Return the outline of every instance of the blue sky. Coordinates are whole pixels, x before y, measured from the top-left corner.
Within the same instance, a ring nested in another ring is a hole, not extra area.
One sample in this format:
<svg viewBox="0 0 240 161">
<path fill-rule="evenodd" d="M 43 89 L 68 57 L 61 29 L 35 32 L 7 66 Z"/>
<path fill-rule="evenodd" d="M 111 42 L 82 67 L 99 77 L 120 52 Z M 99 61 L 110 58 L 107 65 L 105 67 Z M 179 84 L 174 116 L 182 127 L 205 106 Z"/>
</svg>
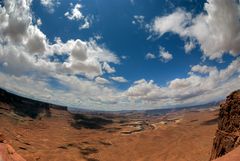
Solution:
<svg viewBox="0 0 240 161">
<path fill-rule="evenodd" d="M 183 46 L 183 41 L 178 36 L 171 34 L 167 34 L 157 40 L 157 36 L 150 40 L 147 39 L 151 33 L 145 31 L 146 29 L 139 24 L 133 24 L 135 14 L 136 15 L 143 15 L 145 20 L 144 25 L 151 22 L 157 15 L 165 15 L 172 11 L 172 5 L 174 5 L 198 12 L 204 7 L 198 7 L 197 2 L 191 2 L 187 0 L 184 2 L 151 1 L 139 1 L 132 3 L 129 1 L 112 1 L 100 2 L 96 0 L 95 1 L 64 1 L 56 8 L 54 13 L 48 14 L 47 9 L 40 5 L 40 1 L 33 1 L 33 11 L 35 16 L 41 18 L 43 23 L 41 27 L 42 31 L 48 36 L 49 40 L 53 41 L 55 37 L 61 37 L 62 41 L 66 41 L 70 38 L 84 40 L 88 40 L 96 35 L 101 35 L 102 39 L 98 42 L 104 45 L 120 57 L 123 56 L 127 56 L 127 59 L 121 62 L 121 65 L 114 65 L 118 73 L 129 80 L 127 83 L 116 85 L 119 87 L 125 89 L 136 80 L 140 79 L 144 76 L 148 80 L 154 80 L 161 85 L 165 85 L 167 81 L 169 81 L 177 77 L 185 77 L 191 65 L 198 64 L 201 59 L 201 52 L 198 48 L 192 54 L 186 55 Z M 74 4 L 79 3 L 83 4 L 82 13 L 86 15 L 93 15 L 94 19 L 93 23 L 89 29 L 79 30 L 79 25 L 83 23 L 82 21 L 72 21 L 65 18 L 63 14 L 71 9 L 70 4 L 71 2 Z M 165 47 L 169 51 L 173 53 L 174 59 L 168 63 L 164 63 L 156 59 L 157 60 L 146 61 L 145 56 L 148 52 L 158 54 L 160 45 Z"/>
<path fill-rule="evenodd" d="M 239 63 L 240 24 L 239 20 L 240 16 L 239 2 L 232 0 L 200 0 L 178 0 L 137 0 L 112 1 L 84 0 L 79 1 L 41 0 L 21 0 L 17 2 L 13 0 L 5 0 L 0 10 L 2 23 L 0 27 L 0 61 L 1 87 L 22 95 L 41 100 L 74 107 L 103 110 L 169 108 L 194 105 L 206 103 L 224 98 L 230 92 L 238 88 L 239 78 Z M 24 15 L 19 18 L 19 13 Z"/>
</svg>

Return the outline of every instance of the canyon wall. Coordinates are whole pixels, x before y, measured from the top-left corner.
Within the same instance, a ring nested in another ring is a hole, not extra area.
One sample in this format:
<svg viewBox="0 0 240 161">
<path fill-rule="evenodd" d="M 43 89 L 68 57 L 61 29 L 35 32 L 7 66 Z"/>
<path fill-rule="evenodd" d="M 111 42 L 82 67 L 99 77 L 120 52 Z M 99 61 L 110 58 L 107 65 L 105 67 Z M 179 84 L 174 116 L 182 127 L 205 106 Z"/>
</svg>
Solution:
<svg viewBox="0 0 240 161">
<path fill-rule="evenodd" d="M 213 143 L 213 146 L 210 160 L 212 160 L 222 156 L 228 153 L 240 145 L 240 94 L 240 90 L 237 90 L 229 95 L 226 99 L 220 106 L 219 116 L 218 125 L 218 129 L 217 129 Z"/>
</svg>

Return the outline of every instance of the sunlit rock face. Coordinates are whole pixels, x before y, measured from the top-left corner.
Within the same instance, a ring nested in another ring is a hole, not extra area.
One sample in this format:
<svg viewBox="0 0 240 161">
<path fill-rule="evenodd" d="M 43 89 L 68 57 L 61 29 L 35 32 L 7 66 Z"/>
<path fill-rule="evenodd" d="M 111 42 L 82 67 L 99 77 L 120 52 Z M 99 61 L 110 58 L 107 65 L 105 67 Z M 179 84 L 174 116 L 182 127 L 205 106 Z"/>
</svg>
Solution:
<svg viewBox="0 0 240 161">
<path fill-rule="evenodd" d="M 212 160 L 222 156 L 226 154 L 234 149 L 240 145 L 240 139 L 239 135 L 240 129 L 240 90 L 237 90 L 229 95 L 224 103 L 221 104 L 220 109 L 218 125 L 218 128 L 214 139 L 212 151 L 210 160 Z"/>
<path fill-rule="evenodd" d="M 0 161 L 27 161 L 19 155 L 13 148 L 11 145 L 9 145 L 5 139 L 4 135 L 1 132 L 0 135 Z"/>
</svg>

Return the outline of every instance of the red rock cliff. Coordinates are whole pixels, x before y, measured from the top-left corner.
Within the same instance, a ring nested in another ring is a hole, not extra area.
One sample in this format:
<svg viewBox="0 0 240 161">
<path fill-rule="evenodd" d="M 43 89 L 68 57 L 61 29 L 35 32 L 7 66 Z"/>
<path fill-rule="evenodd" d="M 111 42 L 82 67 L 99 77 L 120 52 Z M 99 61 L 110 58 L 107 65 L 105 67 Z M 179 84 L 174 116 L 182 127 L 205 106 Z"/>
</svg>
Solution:
<svg viewBox="0 0 240 161">
<path fill-rule="evenodd" d="M 226 154 L 234 149 L 240 145 L 240 94 L 240 90 L 239 90 L 230 94 L 227 98 L 225 102 L 220 105 L 219 119 L 218 124 L 218 128 L 216 132 L 213 144 L 210 161 L 211 160 L 212 160 L 222 156 Z"/>
</svg>

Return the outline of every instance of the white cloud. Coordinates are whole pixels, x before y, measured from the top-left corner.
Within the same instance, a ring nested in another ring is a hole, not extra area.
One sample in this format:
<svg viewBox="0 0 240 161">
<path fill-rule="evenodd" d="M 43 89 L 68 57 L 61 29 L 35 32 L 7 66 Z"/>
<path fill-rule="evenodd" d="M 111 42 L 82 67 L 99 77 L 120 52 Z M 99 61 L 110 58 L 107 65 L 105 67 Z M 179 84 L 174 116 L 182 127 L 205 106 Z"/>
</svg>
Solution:
<svg viewBox="0 0 240 161">
<path fill-rule="evenodd" d="M 149 60 L 150 59 L 155 59 L 157 57 L 155 55 L 149 52 L 149 54 L 148 52 L 145 56 L 145 59 Z"/>
<path fill-rule="evenodd" d="M 105 69 L 107 73 L 114 73 L 115 72 L 115 68 L 110 66 L 108 63 L 104 62 L 103 65 L 103 69 Z"/>
<path fill-rule="evenodd" d="M 82 12 L 81 13 L 81 9 L 84 7 L 79 3 L 77 3 L 74 7 L 72 2 L 71 4 L 70 2 L 70 5 L 72 8 L 70 12 L 65 12 L 64 16 L 68 18 L 69 20 L 73 20 L 77 21 L 81 20 L 84 22 L 79 26 L 79 30 L 85 29 L 89 29 L 91 25 L 93 17 L 94 16 L 84 16 Z"/>
<path fill-rule="evenodd" d="M 166 50 L 165 48 L 160 46 L 159 49 L 159 55 L 160 59 L 164 62 L 167 62 L 173 59 L 173 57 L 171 53 L 167 51 Z"/>
<path fill-rule="evenodd" d="M 98 34 L 97 33 L 94 37 L 94 38 L 96 41 L 99 40 L 103 39 L 102 35 Z"/>
<path fill-rule="evenodd" d="M 239 55 L 240 49 L 240 20 L 239 22 L 240 16 L 239 3 L 234 0 L 208 0 L 205 4 L 204 8 L 205 12 L 201 13 L 192 19 L 191 13 L 188 13 L 180 9 L 178 9 L 173 13 L 169 15 L 155 18 L 151 28 L 152 31 L 159 34 L 161 36 L 167 32 L 172 32 L 178 34 L 185 39 L 186 38 L 195 39 L 199 43 L 205 57 L 207 57 L 210 59 L 222 59 L 223 54 L 227 52 L 234 56 Z M 191 46 L 187 45 L 185 49 L 191 49 Z"/>
<path fill-rule="evenodd" d="M 136 25 L 136 24 L 140 25 L 141 28 L 145 27 L 144 26 L 145 20 L 144 22 L 145 17 L 142 15 L 134 15 L 133 17 L 134 21 L 133 19 L 132 24 Z"/>
<path fill-rule="evenodd" d="M 46 50 L 47 43 L 46 36 L 35 26 L 29 26 L 28 31 L 26 47 L 28 48 L 29 53 L 38 53 L 43 54 Z"/>
<path fill-rule="evenodd" d="M 191 19 L 191 14 L 187 13 L 184 11 L 180 9 L 177 9 L 176 12 L 172 13 L 172 14 L 161 17 L 157 17 L 155 18 L 151 28 L 151 30 L 157 33 L 161 36 L 166 33 L 168 32 L 172 32 L 177 33 L 181 35 L 185 35 L 186 33 L 185 29 L 186 27 L 189 23 Z"/>
<path fill-rule="evenodd" d="M 30 9 L 30 2 L 22 0 L 17 2 L 13 1 L 5 1 L 9 4 L 0 8 L 0 17 L 1 21 L 0 28 L 0 42 L 1 46 L 0 54 L 1 62 L 5 62 L 8 63 L 8 68 L 4 70 L 10 72 L 13 74 L 24 74 L 21 72 L 33 72 L 34 70 L 48 72 L 59 72 L 63 74 L 78 74 L 92 78 L 102 74 L 105 68 L 103 70 L 103 64 L 110 63 L 119 63 L 119 58 L 111 52 L 105 48 L 100 46 L 93 40 L 89 41 L 73 40 L 69 40 L 64 43 L 58 38 L 55 44 L 50 44 L 45 34 L 36 26 L 32 22 L 32 17 Z M 54 54 L 59 54 L 57 55 L 67 54 L 68 58 L 62 63 L 50 62 L 48 57 Z M 110 66 L 105 70 L 110 70 Z"/>
<path fill-rule="evenodd" d="M 135 81 L 133 86 L 128 89 L 126 94 L 127 94 L 128 97 L 132 99 L 138 99 L 136 100 L 143 99 L 148 99 L 150 102 L 151 98 L 147 96 L 152 92 L 155 93 L 155 91 L 159 91 L 160 89 L 156 84 L 155 85 L 153 80 L 152 80 L 148 82 L 144 79 L 140 79 L 142 80 Z"/>
<path fill-rule="evenodd" d="M 82 5 L 78 3 L 71 9 L 71 12 L 67 12 L 63 15 L 65 16 L 70 20 L 79 20 L 84 18 L 84 17 L 81 11 L 80 10 L 82 7 Z"/>
<path fill-rule="evenodd" d="M 28 97 L 30 96 L 33 98 L 60 104 L 67 105 L 68 107 L 72 107 L 92 109 L 99 109 L 106 110 L 110 107 L 116 110 L 118 106 L 114 105 L 117 100 L 122 101 L 119 97 L 119 92 L 113 89 L 105 87 L 101 84 L 96 83 L 91 81 L 81 80 L 74 76 L 56 75 L 55 74 L 55 78 L 59 81 L 59 83 L 63 86 L 68 90 L 56 89 L 52 88 L 47 82 L 39 79 L 35 79 L 31 77 L 25 76 L 21 76 L 17 77 L 13 75 L 7 75 L 0 73 L 0 77 L 1 85 L 5 85 L 4 87 L 19 94 L 24 94 Z"/>
<path fill-rule="evenodd" d="M 108 50 L 97 45 L 95 41 L 93 40 L 86 42 L 82 41 L 79 39 L 76 40 L 68 40 L 65 44 L 60 41 L 59 42 L 55 44 L 50 46 L 49 50 L 52 54 L 56 53 L 57 54 L 69 53 L 69 58 L 63 63 L 61 68 L 62 72 L 65 72 L 73 74 L 80 74 L 85 76 L 91 79 L 95 77 L 103 74 L 103 70 L 107 72 L 114 72 L 114 68 L 110 67 L 108 63 L 119 63 L 119 60 L 117 56 L 112 53 Z"/>
<path fill-rule="evenodd" d="M 115 89 L 111 87 L 105 87 L 103 82 L 108 83 L 100 76 L 105 72 L 113 72 L 115 69 L 109 65 L 110 63 L 114 64 L 119 63 L 119 58 L 113 53 L 104 47 L 99 45 L 93 40 L 87 41 L 83 41 L 79 39 L 73 40 L 72 39 L 62 42 L 60 38 L 55 38 L 56 42 L 50 44 L 46 35 L 37 27 L 39 26 L 33 24 L 32 13 L 30 9 L 31 2 L 23 0 L 17 1 L 9 1 L 4 2 L 8 4 L 0 7 L 0 63 L 2 67 L 0 69 L 0 86 L 8 89 L 16 93 L 37 99 L 48 101 L 55 103 L 60 103 L 65 105 L 83 108 L 91 108 L 98 109 L 105 108 L 107 103 L 111 103 L 111 106 L 117 108 L 113 104 L 116 99 L 121 100 L 119 92 Z M 66 59 L 59 61 L 52 61 L 48 58 L 53 56 L 55 54 L 60 56 L 67 55 Z M 48 83 L 49 79 L 52 79 L 58 83 L 60 87 L 55 87 Z M 77 77 L 81 74 L 81 78 Z"/>
<path fill-rule="evenodd" d="M 224 98 L 228 94 L 232 91 L 238 89 L 238 83 L 240 83 L 238 76 L 240 69 L 240 58 L 232 62 L 226 69 L 219 70 L 215 67 L 203 66 L 197 65 L 192 67 L 190 76 L 186 78 L 177 78 L 169 82 L 168 86 L 162 87 L 158 86 L 153 80 L 147 81 L 144 79 L 135 82 L 125 93 L 128 98 L 136 103 L 148 105 L 151 104 L 152 107 L 157 107 L 159 106 L 164 107 L 187 106 L 197 104 L 201 104 L 210 102 L 215 100 Z M 203 73 L 208 74 L 205 76 L 197 75 L 199 73 Z"/>
<path fill-rule="evenodd" d="M 98 77 L 94 80 L 99 84 L 109 84 L 110 83 L 107 79 L 100 77 Z"/>
<path fill-rule="evenodd" d="M 207 74 L 213 72 L 217 70 L 216 67 L 211 67 L 204 65 L 194 65 L 196 66 L 192 66 L 191 71 L 192 72 L 204 74 Z"/>
<path fill-rule="evenodd" d="M 42 22 L 40 18 L 38 18 L 36 22 L 38 26 L 41 26 L 42 24 Z"/>
<path fill-rule="evenodd" d="M 193 20 L 193 25 L 189 28 L 190 36 L 196 37 L 196 38 L 201 45 L 201 49 L 203 50 L 205 55 L 211 59 L 221 58 L 224 52 L 230 52 L 230 54 L 235 55 L 239 54 L 240 48 L 239 44 L 240 42 L 240 20 L 239 22 L 240 14 L 239 5 L 233 0 L 209 0 L 205 5 L 205 11 L 208 13 L 200 15 Z M 204 31 L 206 32 L 199 32 Z"/>
<path fill-rule="evenodd" d="M 46 35 L 32 22 L 31 1 L 24 0 L 14 1 L 4 1 L 8 4 L 0 7 L 0 86 L 19 94 L 49 102 L 63 104 L 72 107 L 106 110 L 133 109 L 139 109 L 172 107 L 194 105 L 222 99 L 232 91 L 239 88 L 240 81 L 239 77 L 240 71 L 240 60 L 236 59 L 224 69 L 218 69 L 214 67 L 202 65 L 198 65 L 192 66 L 189 72 L 189 77 L 172 79 L 166 86 L 160 86 L 152 80 L 148 81 L 144 79 L 137 81 L 125 90 L 119 90 L 111 86 L 110 81 L 102 77 L 105 72 L 109 73 L 116 72 L 112 65 L 120 63 L 119 58 L 105 47 L 98 44 L 93 40 L 85 41 L 78 39 L 70 39 L 63 42 L 60 38 L 56 38 L 54 43 L 50 43 Z M 124 77 L 110 77 L 111 80 L 122 82 L 128 82 Z M 50 58 L 56 54 L 60 57 L 66 57 L 62 60 L 52 61 Z M 55 81 L 57 85 L 53 87 L 51 81 Z"/>
<path fill-rule="evenodd" d="M 133 17 L 134 19 L 133 24 L 137 23 L 136 22 L 140 24 L 144 23 L 144 16 L 142 15 L 134 15 Z"/>
<path fill-rule="evenodd" d="M 84 24 L 83 24 L 79 27 L 80 31 L 82 29 L 86 29 L 90 28 L 90 22 L 88 18 L 84 18 Z"/>
<path fill-rule="evenodd" d="M 186 42 L 184 46 L 185 52 L 188 53 L 189 53 L 196 47 L 194 42 L 192 41 L 188 41 L 190 42 Z"/>
<path fill-rule="evenodd" d="M 57 0 L 42 0 L 40 1 L 43 6 L 49 9 L 47 10 L 51 13 L 55 12 L 54 11 L 55 6 L 59 5 L 61 3 Z"/>
<path fill-rule="evenodd" d="M 124 83 L 129 82 L 123 77 L 111 77 L 109 78 L 117 82 Z"/>
<path fill-rule="evenodd" d="M 85 42 L 80 41 L 76 41 L 76 43 L 75 43 L 73 48 L 71 52 L 71 56 L 75 59 L 82 61 L 85 61 L 87 58 L 87 46 L 83 43 Z"/>
</svg>

